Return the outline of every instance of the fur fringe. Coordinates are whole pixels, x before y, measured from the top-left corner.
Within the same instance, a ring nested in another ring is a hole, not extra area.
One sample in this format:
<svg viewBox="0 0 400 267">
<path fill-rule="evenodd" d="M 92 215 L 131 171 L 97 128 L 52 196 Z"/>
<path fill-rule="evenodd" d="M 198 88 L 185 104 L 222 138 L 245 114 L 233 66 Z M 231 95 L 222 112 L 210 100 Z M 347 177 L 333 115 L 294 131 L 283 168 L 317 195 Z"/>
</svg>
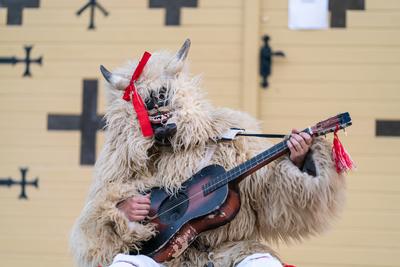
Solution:
<svg viewBox="0 0 400 267">
<path fill-rule="evenodd" d="M 140 242 L 151 238 L 155 233 L 152 226 L 139 223 L 130 223 L 116 207 L 117 203 L 129 197 L 140 194 L 154 186 L 162 186 L 173 192 L 187 179 L 196 172 L 208 146 L 214 143 L 215 138 L 231 127 L 239 127 L 255 132 L 259 131 L 258 121 L 246 114 L 228 109 L 216 108 L 205 100 L 199 84 L 199 79 L 190 77 L 183 66 L 170 66 L 171 54 L 161 52 L 153 54 L 137 85 L 138 91 L 145 100 L 151 90 L 158 90 L 162 87 L 166 87 L 171 105 L 174 109 L 173 117 L 179 127 L 169 150 L 155 148 L 153 140 L 142 137 L 132 105 L 121 99 L 123 91 L 118 91 L 130 76 L 136 63 L 131 63 L 115 72 L 118 76 L 118 83 L 108 87 L 109 104 L 106 112 L 107 128 L 104 147 L 95 166 L 94 177 L 85 205 L 73 228 L 71 236 L 71 249 L 78 266 L 87 267 L 108 266 L 117 253 L 126 253 L 131 249 L 140 249 Z M 320 233 L 330 225 L 344 203 L 345 183 L 344 178 L 335 172 L 330 152 L 330 147 L 323 139 L 316 139 L 311 149 L 318 173 L 315 178 L 303 173 L 286 158 L 281 159 L 261 169 L 240 183 L 242 207 L 234 220 L 223 227 L 201 234 L 197 240 L 210 248 L 210 253 L 199 252 L 191 248 L 180 257 L 167 264 L 171 266 L 203 266 L 211 256 L 216 266 L 233 266 L 247 256 L 256 252 L 266 252 L 277 255 L 261 242 L 267 241 L 271 242 L 301 240 L 306 237 Z M 210 164 L 217 163 L 229 170 L 272 145 L 262 139 L 241 137 L 234 141 L 218 143 Z"/>
</svg>

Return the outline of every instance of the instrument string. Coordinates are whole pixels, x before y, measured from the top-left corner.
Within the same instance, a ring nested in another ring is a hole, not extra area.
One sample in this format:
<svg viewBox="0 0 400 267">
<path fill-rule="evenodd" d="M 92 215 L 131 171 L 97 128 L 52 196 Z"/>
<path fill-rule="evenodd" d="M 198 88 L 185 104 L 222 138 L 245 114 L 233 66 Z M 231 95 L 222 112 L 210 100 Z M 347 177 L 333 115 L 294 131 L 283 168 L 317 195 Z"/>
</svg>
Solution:
<svg viewBox="0 0 400 267">
<path fill-rule="evenodd" d="M 230 178 L 239 175 L 243 173 L 243 171 L 240 166 L 248 164 L 252 161 L 255 161 L 255 164 L 260 163 L 265 160 L 269 158 L 273 153 L 279 153 L 284 151 L 287 147 L 285 141 L 279 143 L 271 148 L 261 153 L 243 164 L 241 164 L 233 169 L 218 176 L 214 179 L 218 181 L 207 188 L 197 192 L 190 197 L 180 202 L 178 198 L 170 202 L 174 205 L 173 206 L 159 214 L 154 215 L 156 216 L 149 217 L 149 220 L 153 220 L 161 216 L 183 204 L 193 199 L 204 192 L 203 190 L 211 189 L 209 188 L 214 187 L 216 188 L 213 191 L 217 189 L 221 185 L 228 183 Z M 228 176 L 225 178 L 219 178 L 224 175 Z M 260 159 L 256 158 L 260 157 Z M 225 175 L 228 174 L 230 175 Z"/>
<path fill-rule="evenodd" d="M 283 140 L 283 141 L 261 153 L 257 155 L 248 161 L 245 162 L 234 168 L 229 171 L 217 176 L 217 177 L 214 179 L 218 181 L 209 186 L 198 192 L 197 192 L 190 197 L 179 203 L 178 199 L 171 201 L 174 205 L 165 211 L 148 219 L 152 220 L 159 217 L 194 198 L 206 190 L 211 189 L 212 187 L 216 187 L 211 192 L 219 188 L 220 184 L 224 185 L 225 184 L 230 182 L 229 179 L 244 173 L 240 168 L 242 165 L 246 167 L 246 164 L 250 164 L 251 161 L 255 161 L 255 164 L 260 163 L 267 159 L 274 153 L 281 153 L 289 147 L 286 144 L 287 139 Z M 339 115 L 319 123 L 320 124 L 326 123 L 324 130 L 319 129 L 318 131 L 312 128 L 317 126 L 307 128 L 303 131 L 315 136 L 318 136 L 326 133 L 329 128 L 333 123 L 332 121 L 334 120 L 335 127 L 339 122 L 341 130 L 342 128 L 343 130 L 346 126 L 351 125 L 351 121 L 346 124 L 342 123 L 342 117 L 346 115 L 349 116 L 348 113 L 339 114 Z M 220 177 L 223 177 L 223 175 L 227 176 L 221 179 Z M 349 120 L 349 118 L 345 118 L 345 119 Z M 260 157 L 260 159 L 256 158 Z"/>
</svg>

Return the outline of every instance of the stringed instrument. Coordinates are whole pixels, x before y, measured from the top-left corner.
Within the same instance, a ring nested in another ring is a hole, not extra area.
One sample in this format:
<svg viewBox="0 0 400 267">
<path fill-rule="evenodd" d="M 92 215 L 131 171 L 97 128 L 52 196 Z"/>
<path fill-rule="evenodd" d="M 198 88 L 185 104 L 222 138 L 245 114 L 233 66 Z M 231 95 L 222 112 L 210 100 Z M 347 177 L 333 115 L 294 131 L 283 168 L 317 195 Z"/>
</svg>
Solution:
<svg viewBox="0 0 400 267">
<path fill-rule="evenodd" d="M 236 167 L 228 171 L 218 165 L 211 165 L 204 168 L 183 183 L 180 190 L 172 196 L 162 188 L 152 188 L 151 193 L 151 205 L 148 223 L 154 223 L 158 235 L 142 244 L 141 254 L 149 256 L 158 262 L 168 261 L 177 257 L 187 249 L 200 233 L 222 226 L 234 219 L 240 208 L 240 199 L 238 183 L 247 176 L 274 160 L 289 152 L 286 139 Z M 352 125 L 350 115 L 346 112 L 328 119 L 308 128 L 303 131 L 315 137 Z"/>
</svg>

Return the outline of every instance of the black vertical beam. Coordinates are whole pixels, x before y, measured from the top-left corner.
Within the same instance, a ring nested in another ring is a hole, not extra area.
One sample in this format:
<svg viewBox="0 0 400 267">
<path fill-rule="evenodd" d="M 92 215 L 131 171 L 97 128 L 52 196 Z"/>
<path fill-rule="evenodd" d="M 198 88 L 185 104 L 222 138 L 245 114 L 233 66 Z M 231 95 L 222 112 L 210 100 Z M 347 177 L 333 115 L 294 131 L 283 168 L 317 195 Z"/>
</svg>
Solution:
<svg viewBox="0 0 400 267">
<path fill-rule="evenodd" d="M 3 8 L 7 8 L 7 25 L 22 25 L 23 16 L 23 9 L 26 8 L 38 8 L 40 3 L 39 4 L 39 0 L 0 0 L 0 8 L 5 7 Z"/>
<path fill-rule="evenodd" d="M 83 107 L 81 119 L 81 150 L 80 161 L 82 165 L 91 164 L 95 162 L 96 146 L 96 133 L 99 127 L 99 120 L 97 116 L 97 105 L 98 89 L 97 91 L 98 81 L 96 80 L 84 80 L 83 85 L 84 89 L 83 93 L 82 106 Z"/>
<path fill-rule="evenodd" d="M 48 130 L 65 130 L 69 131 L 74 130 L 78 130 L 81 132 L 80 147 L 80 165 L 93 165 L 95 161 L 96 149 L 96 134 L 98 130 L 102 130 L 105 125 L 101 115 L 97 115 L 98 82 L 97 80 L 89 80 L 83 80 L 82 112 L 82 115 L 72 115 L 50 114 L 48 116 Z"/>
<path fill-rule="evenodd" d="M 165 8 L 166 12 L 165 21 L 165 25 L 173 26 L 180 25 L 180 21 L 181 9 L 183 7 L 197 7 L 198 3 L 197 2 L 199 1 L 195 0 L 150 0 L 149 3 L 149 7 L 152 8 Z"/>
<path fill-rule="evenodd" d="M 329 3 L 329 8 L 331 12 L 330 26 L 336 28 L 345 28 L 346 26 L 346 14 L 347 10 L 365 10 L 365 0 L 330 0 Z"/>
<path fill-rule="evenodd" d="M 376 120 L 376 136 L 395 137 L 400 137 L 400 120 Z"/>
</svg>

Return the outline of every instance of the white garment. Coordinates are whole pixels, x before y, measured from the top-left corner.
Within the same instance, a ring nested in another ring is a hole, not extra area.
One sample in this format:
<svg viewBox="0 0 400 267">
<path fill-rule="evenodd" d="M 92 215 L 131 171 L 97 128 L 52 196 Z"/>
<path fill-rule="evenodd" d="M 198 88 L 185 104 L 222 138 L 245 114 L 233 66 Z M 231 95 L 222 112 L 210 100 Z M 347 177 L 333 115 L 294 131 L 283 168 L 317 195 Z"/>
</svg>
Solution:
<svg viewBox="0 0 400 267">
<path fill-rule="evenodd" d="M 112 264 L 108 267 L 163 267 L 165 266 L 158 263 L 151 258 L 147 256 L 143 255 L 134 255 L 118 254 L 114 259 Z"/>
<path fill-rule="evenodd" d="M 108 267 L 163 267 L 165 266 L 156 262 L 151 258 L 144 255 L 132 255 L 118 254 L 114 259 L 112 264 Z M 268 253 L 258 253 L 248 256 L 235 267 L 283 267 L 279 260 L 274 257 Z"/>
<path fill-rule="evenodd" d="M 247 257 L 236 266 L 237 267 L 283 267 L 279 260 L 268 253 L 257 253 L 251 255 Z"/>
</svg>

